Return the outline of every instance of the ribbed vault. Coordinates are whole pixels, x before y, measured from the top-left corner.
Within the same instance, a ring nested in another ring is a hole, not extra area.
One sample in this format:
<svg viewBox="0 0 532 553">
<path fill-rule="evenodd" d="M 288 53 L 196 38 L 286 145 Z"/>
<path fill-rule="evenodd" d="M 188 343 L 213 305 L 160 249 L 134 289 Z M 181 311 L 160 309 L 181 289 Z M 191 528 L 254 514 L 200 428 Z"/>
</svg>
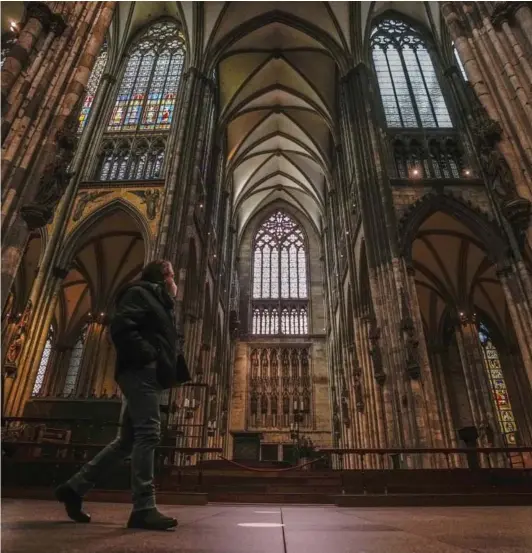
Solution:
<svg viewBox="0 0 532 553">
<path fill-rule="evenodd" d="M 416 270 L 416 279 L 419 302 L 426 327 L 432 336 L 436 336 L 447 306 L 455 306 L 465 310 L 471 307 L 477 311 L 487 314 L 502 330 L 506 327 L 508 316 L 504 294 L 496 273 L 496 268 L 488 258 L 481 242 L 467 227 L 457 220 L 446 214 L 438 212 L 428 218 L 419 229 L 412 250 L 413 263 Z"/>
<path fill-rule="evenodd" d="M 115 211 L 114 213 L 99 220 L 84 236 L 76 251 L 69 273 L 63 282 L 55 313 L 58 334 L 66 338 L 76 334 L 89 313 L 106 311 L 118 289 L 125 283 L 137 276 L 141 269 L 144 261 L 144 246 L 141 234 L 132 218 L 123 211 Z"/>
<path fill-rule="evenodd" d="M 228 150 L 227 169 L 228 178 L 232 179 L 234 216 L 241 231 L 253 215 L 274 201 L 285 201 L 305 213 L 314 223 L 317 228 L 321 227 L 330 162 L 336 106 L 337 64 L 324 45 L 321 36 L 313 36 L 311 32 L 289 26 L 268 12 L 266 3 L 246 3 L 242 11 L 231 4 L 223 12 L 211 39 L 211 45 L 221 42 L 227 45 L 218 65 L 221 125 L 226 134 Z M 338 29 L 325 2 L 321 19 L 317 10 L 308 24 L 329 33 L 329 41 L 343 44 L 342 32 Z M 239 25 L 265 13 L 265 23 L 244 34 L 238 32 Z M 298 12 L 298 17 L 304 17 L 304 12 L 297 3 L 283 3 L 283 10 L 292 9 Z M 230 40 L 231 33 L 235 33 L 235 40 Z"/>
</svg>

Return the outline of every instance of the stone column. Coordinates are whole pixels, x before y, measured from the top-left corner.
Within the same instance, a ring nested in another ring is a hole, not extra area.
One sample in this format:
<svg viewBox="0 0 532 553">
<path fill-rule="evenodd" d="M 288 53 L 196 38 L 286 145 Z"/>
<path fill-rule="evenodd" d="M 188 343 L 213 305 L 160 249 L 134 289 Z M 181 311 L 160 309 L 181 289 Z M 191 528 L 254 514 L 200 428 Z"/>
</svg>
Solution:
<svg viewBox="0 0 532 553">
<path fill-rule="evenodd" d="M 506 301 L 516 336 L 523 363 L 528 379 L 529 386 L 532 387 L 532 344 L 531 340 L 532 332 L 532 315 L 529 304 L 526 300 L 526 292 L 520 287 L 520 283 L 517 272 L 512 266 L 509 266 L 498 272 L 499 279 L 505 295 Z"/>
<path fill-rule="evenodd" d="M 459 313 L 456 322 L 456 336 L 461 358 L 475 426 L 479 429 L 486 420 L 493 429 L 498 429 L 498 422 L 485 371 L 484 361 L 478 334 L 475 315 L 465 310 Z M 502 446 L 501 434 L 497 431 L 495 445 Z"/>
<path fill-rule="evenodd" d="M 101 362 L 102 344 L 102 340 L 105 329 L 108 322 L 104 313 L 94 315 L 94 320 L 88 325 L 85 339 L 82 363 L 80 369 L 76 391 L 77 395 L 82 395 L 88 397 L 95 391 L 97 378 L 104 367 Z"/>
<path fill-rule="evenodd" d="M 10 51 L 4 62 L 1 71 L 1 84 L 2 112 L 5 113 L 9 108 L 7 101 L 7 96 L 11 88 L 22 70 L 26 65 L 43 30 L 48 30 L 52 19 L 52 12 L 46 2 L 26 2 L 26 21 L 21 31 L 17 42 Z"/>
<path fill-rule="evenodd" d="M 388 445 L 398 447 L 438 446 L 442 444 L 440 421 L 430 405 L 434 393 L 426 352 L 418 345 L 425 339 L 418 319 L 412 318 L 416 305 L 413 301 L 416 293 L 409 290 L 409 281 L 404 262 L 399 258 L 396 230 L 397 226 L 390 185 L 386 172 L 386 164 L 383 158 L 383 147 L 378 131 L 376 119 L 372 112 L 372 79 L 366 66 L 360 63 L 343 78 L 342 83 L 351 132 L 361 137 L 355 142 L 356 151 L 348 154 L 354 157 L 358 175 L 357 184 L 357 196 L 359 200 L 367 254 L 370 287 L 375 316 L 371 335 L 373 360 L 384 387 L 385 403 L 390 410 L 386 427 Z M 420 464 L 419 457 L 413 457 L 411 463 Z"/>
<path fill-rule="evenodd" d="M 76 140 L 77 120 L 83 94 L 97 55 L 101 47 L 114 10 L 114 2 L 105 2 L 98 6 L 92 6 L 86 15 L 87 20 L 82 18 L 73 23 L 72 32 L 76 33 L 71 51 L 66 52 L 62 74 L 64 88 L 60 91 L 55 86 L 56 98 L 46 98 L 47 112 L 42 105 L 43 114 L 28 143 L 18 168 L 14 167 L 4 186 L 10 189 L 3 211 L 8 227 L 5 233 L 2 254 L 2 296 L 6 298 L 20 263 L 22 252 L 28 236 L 28 229 L 41 228 L 49 222 L 71 178 L 67 168 L 72 158 Z M 55 100 L 57 107 L 55 113 L 51 109 Z M 43 145 L 43 135 L 47 135 Z M 49 122 L 45 124 L 43 117 Z"/>
</svg>

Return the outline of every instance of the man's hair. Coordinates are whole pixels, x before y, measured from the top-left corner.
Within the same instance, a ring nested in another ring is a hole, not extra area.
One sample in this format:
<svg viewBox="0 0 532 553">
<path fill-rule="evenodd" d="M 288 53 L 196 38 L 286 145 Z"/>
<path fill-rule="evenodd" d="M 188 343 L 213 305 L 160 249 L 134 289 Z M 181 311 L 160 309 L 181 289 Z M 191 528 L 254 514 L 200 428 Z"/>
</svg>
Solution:
<svg viewBox="0 0 532 553">
<path fill-rule="evenodd" d="M 150 262 L 143 268 L 141 275 L 141 279 L 147 281 L 155 283 L 163 283 L 168 273 L 172 262 L 162 259 L 158 259 Z"/>
</svg>

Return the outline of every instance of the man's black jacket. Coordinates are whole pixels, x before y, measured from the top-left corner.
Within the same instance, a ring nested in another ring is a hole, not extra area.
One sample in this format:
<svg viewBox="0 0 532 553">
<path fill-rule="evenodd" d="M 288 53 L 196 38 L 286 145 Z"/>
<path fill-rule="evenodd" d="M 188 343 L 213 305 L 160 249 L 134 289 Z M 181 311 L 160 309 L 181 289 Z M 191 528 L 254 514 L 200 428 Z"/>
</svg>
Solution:
<svg viewBox="0 0 532 553">
<path fill-rule="evenodd" d="M 179 352 L 178 335 L 176 328 L 173 302 L 163 285 L 146 281 L 135 281 L 123 289 L 117 297 L 116 312 L 111 322 L 110 331 L 117 353 L 116 374 L 129 370 L 144 370 L 151 362 L 156 362 L 158 381 L 165 390 L 191 379 L 183 357 Z"/>
</svg>

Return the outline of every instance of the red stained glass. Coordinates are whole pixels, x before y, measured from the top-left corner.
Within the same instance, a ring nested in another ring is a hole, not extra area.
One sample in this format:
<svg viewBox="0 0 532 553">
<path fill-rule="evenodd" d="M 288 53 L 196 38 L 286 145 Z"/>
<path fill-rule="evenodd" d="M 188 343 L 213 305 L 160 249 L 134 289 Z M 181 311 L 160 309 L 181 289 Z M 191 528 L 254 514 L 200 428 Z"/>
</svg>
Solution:
<svg viewBox="0 0 532 553">
<path fill-rule="evenodd" d="M 108 56 L 107 43 L 104 43 L 99 55 L 96 60 L 87 85 L 86 93 L 79 119 L 78 133 L 82 132 L 88 120 L 91 108 L 103 74 L 107 62 Z"/>
</svg>

